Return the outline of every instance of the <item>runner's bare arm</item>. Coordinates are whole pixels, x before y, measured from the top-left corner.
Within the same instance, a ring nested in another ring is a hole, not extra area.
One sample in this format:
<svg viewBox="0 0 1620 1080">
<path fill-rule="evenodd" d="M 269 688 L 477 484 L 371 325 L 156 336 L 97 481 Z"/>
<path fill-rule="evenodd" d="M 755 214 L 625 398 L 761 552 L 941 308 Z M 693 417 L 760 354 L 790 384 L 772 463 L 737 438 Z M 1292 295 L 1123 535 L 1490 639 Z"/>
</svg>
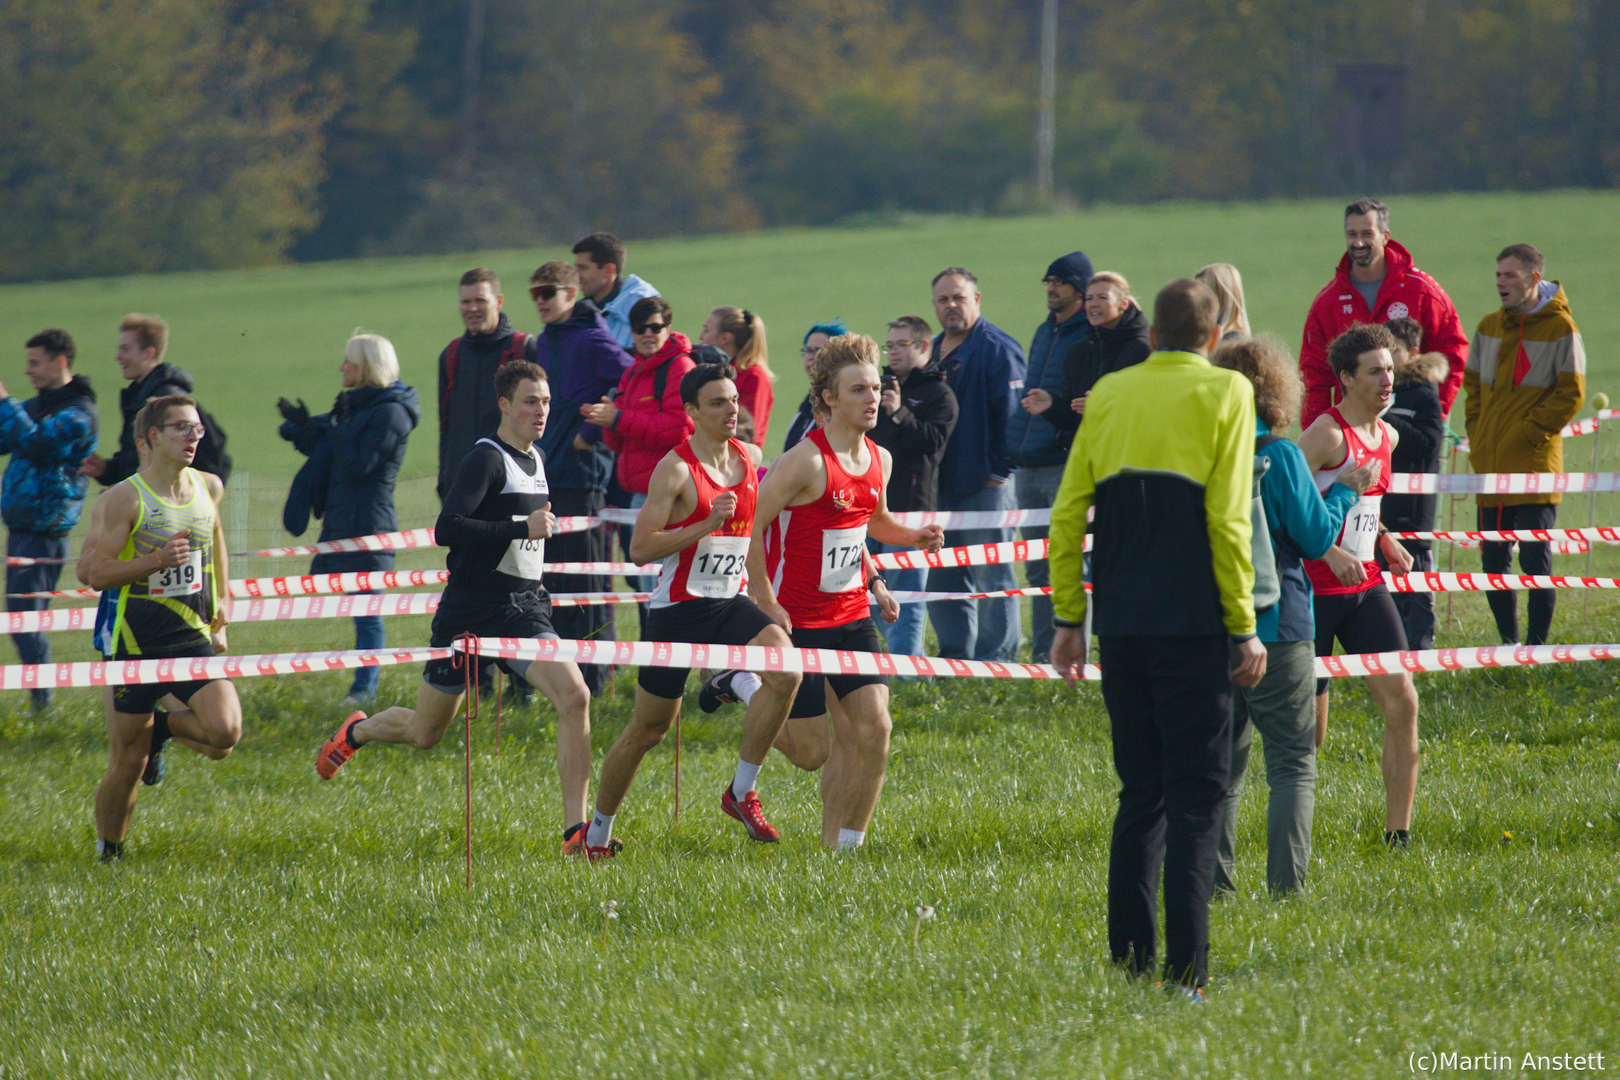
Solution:
<svg viewBox="0 0 1620 1080">
<path fill-rule="evenodd" d="M 99 530 L 85 541 L 92 548 L 85 571 L 89 587 L 100 590 L 114 589 L 149 577 L 163 568 L 183 565 L 189 557 L 189 536 L 183 531 L 155 552 L 129 560 L 118 558 L 135 525 L 139 502 L 135 489 L 125 481 L 108 490 L 100 500 L 108 503 Z"/>
<path fill-rule="evenodd" d="M 224 653 L 225 628 L 229 620 L 229 559 L 224 536 L 223 511 L 224 487 L 222 480 L 215 474 L 202 472 L 210 495 L 215 505 L 215 517 L 213 543 L 215 614 L 210 628 L 215 634 L 216 652 Z"/>
<path fill-rule="evenodd" d="M 1336 465 L 1344 459 L 1346 447 L 1343 431 L 1330 416 L 1324 414 L 1317 417 L 1301 435 L 1297 443 L 1313 473 Z"/>
<path fill-rule="evenodd" d="M 85 540 L 81 548 L 75 569 L 77 578 L 82 585 L 89 586 L 88 565 L 95 549 L 92 542 L 101 530 L 106 506 L 108 500 L 104 494 L 94 502 Z"/>
<path fill-rule="evenodd" d="M 697 490 L 688 465 L 677 453 L 669 452 L 660 462 L 649 481 L 648 499 L 639 510 L 630 547 L 630 557 L 641 565 L 657 562 L 677 553 L 713 531 L 735 510 L 736 496 L 728 491 L 716 499 L 714 510 L 706 520 L 672 530 L 665 527 L 668 523 L 688 516 L 696 506 Z"/>
<path fill-rule="evenodd" d="M 755 604 L 781 625 L 790 628 L 787 614 L 778 603 L 767 572 L 764 549 L 764 533 L 788 505 L 802 504 L 820 496 L 826 485 L 825 467 L 818 446 L 806 439 L 778 458 L 760 485 L 748 560 L 749 593 Z"/>
<path fill-rule="evenodd" d="M 868 534 L 883 543 L 916 547 L 932 553 L 940 550 L 943 545 L 943 527 L 937 524 L 931 524 L 915 529 L 903 525 L 894 518 L 887 508 L 886 490 L 892 471 L 892 457 L 886 448 L 877 447 L 882 467 L 883 485 L 879 492 L 877 505 L 868 524 Z"/>
</svg>

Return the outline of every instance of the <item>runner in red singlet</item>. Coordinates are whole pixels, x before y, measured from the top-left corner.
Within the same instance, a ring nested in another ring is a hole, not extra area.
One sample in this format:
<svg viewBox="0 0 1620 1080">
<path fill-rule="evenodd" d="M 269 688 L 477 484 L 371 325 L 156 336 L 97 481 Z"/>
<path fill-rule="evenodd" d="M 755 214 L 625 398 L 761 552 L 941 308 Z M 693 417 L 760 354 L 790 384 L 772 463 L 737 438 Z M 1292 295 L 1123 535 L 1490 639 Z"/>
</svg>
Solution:
<svg viewBox="0 0 1620 1080">
<path fill-rule="evenodd" d="M 1332 655 L 1335 637 L 1349 654 L 1405 650 L 1407 645 L 1401 620 L 1374 556 L 1381 549 L 1393 573 L 1404 574 L 1412 568 L 1411 556 L 1379 523 L 1380 500 L 1389 483 L 1391 453 L 1398 439 L 1395 430 L 1378 418 L 1392 398 L 1394 339 L 1382 325 L 1357 325 L 1331 342 L 1327 359 L 1345 395 L 1339 406 L 1317 417 L 1299 438 L 1299 445 L 1322 488 L 1353 458 L 1356 466 L 1369 459 L 1379 461 L 1380 471 L 1347 516 L 1338 543 L 1320 560 L 1306 560 L 1305 567 L 1313 585 L 1317 656 Z M 1392 847 L 1406 847 L 1419 769 L 1418 700 L 1410 672 L 1366 677 L 1365 681 L 1385 719 L 1382 770 L 1386 793 L 1385 841 Z M 1318 680 L 1318 746 L 1326 736 L 1328 679 Z"/>
<path fill-rule="evenodd" d="M 891 466 L 889 454 L 865 437 L 875 423 L 881 387 L 876 343 L 864 335 L 845 334 L 833 339 L 819 352 L 811 372 L 811 397 L 824 424 L 777 460 L 761 486 L 749 560 L 750 590 L 760 609 L 789 631 L 796 646 L 878 653 L 885 651 L 869 612 L 869 588 L 891 622 L 898 608 L 865 558 L 867 533 L 883 542 L 938 551 L 943 543 L 941 526 L 908 529 L 890 516 L 884 495 Z M 829 848 L 849 849 L 861 846 L 884 781 L 891 724 L 886 675 L 805 675 L 777 745 L 797 766 L 821 770 L 822 840 Z M 761 536 L 774 520 L 780 526 L 783 556 L 774 571 L 768 571 Z M 825 691 L 829 683 L 839 708 L 831 707 Z"/>
<path fill-rule="evenodd" d="M 727 364 L 701 364 L 682 378 L 679 393 L 696 429 L 690 439 L 664 456 L 650 478 L 647 502 L 639 510 L 630 552 L 635 562 L 662 562 L 642 633 L 643 640 L 792 647 L 787 633 L 743 594 L 760 482 L 744 445 L 734 438 L 740 405 L 732 367 Z M 611 838 L 614 818 L 646 753 L 661 742 L 678 715 L 689 668 L 641 667 L 632 717 L 603 760 L 595 812 L 587 827 L 585 846 L 593 860 L 617 850 Z M 764 817 L 755 788 L 758 772 L 783 724 L 800 678 L 796 672 L 738 673 L 739 689 L 749 698 L 737 771 L 721 797 L 722 811 L 742 822 L 752 840 L 776 843 L 780 834 Z"/>
</svg>

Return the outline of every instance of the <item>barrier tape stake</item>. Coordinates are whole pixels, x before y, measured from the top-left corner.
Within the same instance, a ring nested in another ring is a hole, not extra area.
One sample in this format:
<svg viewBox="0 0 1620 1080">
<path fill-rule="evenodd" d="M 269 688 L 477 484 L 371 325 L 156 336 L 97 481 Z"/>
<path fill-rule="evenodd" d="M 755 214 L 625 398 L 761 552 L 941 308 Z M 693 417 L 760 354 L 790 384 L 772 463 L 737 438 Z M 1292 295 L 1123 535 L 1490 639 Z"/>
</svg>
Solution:
<svg viewBox="0 0 1620 1080">
<path fill-rule="evenodd" d="M 1601 439 L 1602 441 L 1601 425 L 1593 432 L 1593 444 L 1592 467 L 1594 472 L 1600 463 Z M 1589 635 L 1590 595 L 1583 596 L 1583 637 Z M 1589 513 L 1588 528 L 1594 528 L 1597 491 L 1593 490 L 1589 496 Z M 1592 577 L 1592 566 L 1593 550 L 1597 544 L 1593 543 L 1588 545 L 1585 572 L 1586 577 Z"/>
<path fill-rule="evenodd" d="M 674 795 L 675 801 L 673 821 L 678 824 L 681 804 L 680 795 L 680 756 L 681 740 L 680 727 L 681 719 L 678 710 L 674 724 L 675 743 L 674 748 Z"/>
<path fill-rule="evenodd" d="M 463 642 L 466 648 L 461 658 L 464 676 L 464 699 L 465 737 L 464 741 L 465 771 L 464 781 L 465 799 L 466 881 L 466 889 L 470 892 L 472 888 L 473 844 L 472 777 L 473 720 L 478 712 L 479 637 L 470 633 L 457 635 L 457 641 Z"/>
</svg>

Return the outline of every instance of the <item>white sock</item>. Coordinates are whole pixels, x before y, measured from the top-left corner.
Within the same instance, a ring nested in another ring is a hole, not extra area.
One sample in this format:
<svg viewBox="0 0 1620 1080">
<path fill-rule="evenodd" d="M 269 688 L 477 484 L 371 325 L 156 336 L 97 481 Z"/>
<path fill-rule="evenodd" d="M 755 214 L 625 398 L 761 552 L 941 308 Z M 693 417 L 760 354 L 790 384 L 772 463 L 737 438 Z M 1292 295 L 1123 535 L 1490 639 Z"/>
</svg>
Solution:
<svg viewBox="0 0 1620 1080">
<path fill-rule="evenodd" d="M 732 796 L 740 802 L 748 792 L 754 789 L 763 764 L 751 764 L 739 758 L 739 762 L 731 786 Z"/>
<path fill-rule="evenodd" d="M 612 837 L 612 829 L 615 815 L 607 815 L 596 809 L 587 827 L 586 845 L 590 847 L 604 847 Z"/>
<path fill-rule="evenodd" d="M 733 692 L 746 706 L 750 702 L 753 695 L 762 685 L 760 678 L 756 673 L 748 671 L 739 671 L 732 676 L 730 684 Z"/>
<path fill-rule="evenodd" d="M 837 843 L 838 850 L 854 850 L 859 848 L 864 844 L 865 832 L 846 828 L 840 828 Z"/>
</svg>

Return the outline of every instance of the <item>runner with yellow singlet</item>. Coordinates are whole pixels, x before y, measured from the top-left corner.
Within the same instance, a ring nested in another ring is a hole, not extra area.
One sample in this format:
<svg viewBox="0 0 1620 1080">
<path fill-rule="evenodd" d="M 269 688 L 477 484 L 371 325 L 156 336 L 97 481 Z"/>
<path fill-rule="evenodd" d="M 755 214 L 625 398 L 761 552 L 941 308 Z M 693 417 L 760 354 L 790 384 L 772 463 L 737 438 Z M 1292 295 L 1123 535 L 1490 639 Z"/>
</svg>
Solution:
<svg viewBox="0 0 1620 1080">
<path fill-rule="evenodd" d="M 175 394 L 147 402 L 134 425 L 150 445 L 150 459 L 136 475 L 110 489 L 101 499 L 80 571 L 92 588 L 120 591 L 113 660 L 210 657 L 226 650 L 224 588 L 228 573 L 219 508 L 224 488 L 218 477 L 189 468 L 205 431 L 192 398 Z M 120 858 L 136 800 L 136 786 L 155 746 L 160 750 L 164 732 L 154 730 L 154 705 L 170 693 L 190 707 L 188 712 L 171 714 L 166 723 L 173 737 L 211 757 L 224 758 L 241 738 L 241 706 L 231 682 L 216 680 L 125 685 L 109 689 L 105 699 L 110 745 L 109 767 L 96 791 L 95 810 L 99 856 L 104 862 Z"/>
</svg>

